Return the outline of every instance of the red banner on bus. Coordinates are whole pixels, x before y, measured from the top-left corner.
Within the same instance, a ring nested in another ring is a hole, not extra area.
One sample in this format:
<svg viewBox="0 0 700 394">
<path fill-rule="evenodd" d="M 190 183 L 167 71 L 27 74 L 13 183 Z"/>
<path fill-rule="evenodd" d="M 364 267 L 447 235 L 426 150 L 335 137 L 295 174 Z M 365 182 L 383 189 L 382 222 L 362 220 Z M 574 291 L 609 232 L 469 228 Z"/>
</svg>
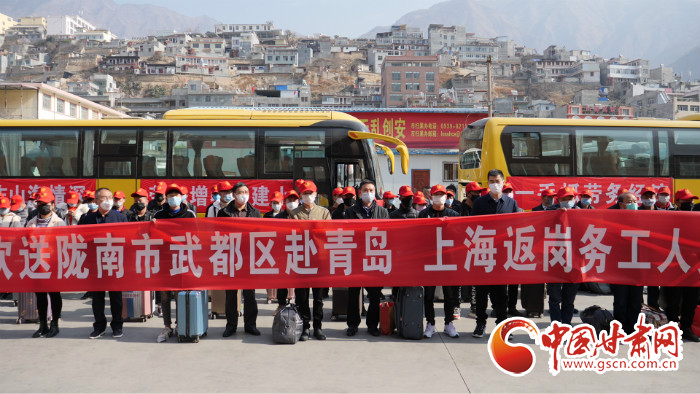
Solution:
<svg viewBox="0 0 700 394">
<path fill-rule="evenodd" d="M 458 149 L 461 131 L 470 123 L 486 117 L 487 113 L 460 113 L 418 112 L 347 112 L 357 118 L 366 125 L 370 132 L 381 134 L 400 139 L 411 149 L 421 148 L 430 149 Z"/>
<path fill-rule="evenodd" d="M 271 219 L 225 219 L 221 218 L 160 220 L 155 223 L 128 223 L 31 229 L 0 229 L 0 289 L 7 292 L 46 291 L 117 290 L 237 289 L 311 287 L 519 284 L 554 282 L 598 282 L 635 285 L 700 286 L 700 215 L 694 212 L 570 210 L 440 219 L 301 221 Z"/>
<path fill-rule="evenodd" d="M 197 207 L 197 213 L 203 213 L 208 205 L 212 203 L 211 196 L 211 188 L 223 180 L 207 179 L 171 179 L 167 180 L 159 179 L 141 179 L 141 187 L 149 191 L 149 200 L 154 198 L 154 190 L 159 182 L 165 182 L 168 184 L 175 183 L 181 186 L 185 186 L 189 189 L 188 201 Z M 245 182 L 249 189 L 250 195 L 249 202 L 256 208 L 260 210 L 264 213 L 270 210 L 270 196 L 272 192 L 279 191 L 283 193 L 293 189 L 293 180 L 266 180 L 228 180 L 233 186 L 238 182 Z"/>
<path fill-rule="evenodd" d="M 89 190 L 95 191 L 96 185 L 96 179 L 40 179 L 27 178 L 25 179 L 0 179 L 0 193 L 8 197 L 15 195 L 20 195 L 26 201 L 30 195 L 38 191 L 40 187 L 50 187 L 56 198 L 55 203 L 60 204 L 65 202 L 65 196 L 69 191 L 77 192 L 82 196 L 84 191 Z"/>
<path fill-rule="evenodd" d="M 592 193 L 592 207 L 597 208 L 606 208 L 616 203 L 618 195 L 623 188 L 637 195 L 638 199 L 641 198 L 641 191 L 648 186 L 656 188 L 666 186 L 673 190 L 673 178 L 612 177 L 526 177 L 512 176 L 507 179 L 514 189 L 514 198 L 521 209 L 529 210 L 541 204 L 541 191 L 552 188 L 556 191 L 563 187 L 573 187 L 578 193 L 588 190 Z"/>
</svg>

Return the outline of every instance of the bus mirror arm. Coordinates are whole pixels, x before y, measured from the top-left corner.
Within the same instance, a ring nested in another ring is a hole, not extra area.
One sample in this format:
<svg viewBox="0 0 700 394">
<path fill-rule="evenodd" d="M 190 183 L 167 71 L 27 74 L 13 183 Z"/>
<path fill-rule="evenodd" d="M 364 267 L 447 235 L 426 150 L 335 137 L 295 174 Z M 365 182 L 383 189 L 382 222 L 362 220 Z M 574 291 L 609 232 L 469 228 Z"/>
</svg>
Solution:
<svg viewBox="0 0 700 394">
<path fill-rule="evenodd" d="M 394 174 L 395 162 L 395 157 L 393 151 L 388 147 L 382 144 L 376 143 L 375 141 L 375 146 L 377 146 L 381 148 L 388 157 L 390 162 L 390 166 L 389 170 L 392 175 Z"/>
<path fill-rule="evenodd" d="M 397 145 L 395 149 L 399 152 L 401 158 L 402 173 L 408 174 L 409 156 L 409 152 L 407 147 L 404 142 L 396 138 L 380 134 L 361 131 L 356 131 L 352 130 L 348 132 L 348 136 L 353 139 L 357 140 L 366 139 L 374 139 L 383 141 Z"/>
</svg>

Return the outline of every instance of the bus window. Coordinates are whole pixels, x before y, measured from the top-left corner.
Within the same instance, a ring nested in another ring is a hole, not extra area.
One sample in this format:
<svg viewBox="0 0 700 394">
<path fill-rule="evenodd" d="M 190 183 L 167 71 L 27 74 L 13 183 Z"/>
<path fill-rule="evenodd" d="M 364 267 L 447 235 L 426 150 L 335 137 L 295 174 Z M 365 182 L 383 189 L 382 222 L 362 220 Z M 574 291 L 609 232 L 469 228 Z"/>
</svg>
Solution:
<svg viewBox="0 0 700 394">
<path fill-rule="evenodd" d="M 526 132 L 514 131 L 510 133 L 503 132 L 502 143 L 504 147 L 504 153 L 507 158 L 510 175 L 521 176 L 568 176 L 572 174 L 571 161 L 571 139 L 569 134 L 565 132 Z M 510 143 L 511 151 L 507 152 L 508 143 Z"/>
<path fill-rule="evenodd" d="M 0 145 L 4 161 L 2 170 L 8 176 L 32 176 L 50 177 L 77 176 L 78 160 L 78 132 L 69 130 L 40 130 L 26 129 L 20 132 L 4 131 L 0 137 Z"/>
<path fill-rule="evenodd" d="M 264 144 L 265 148 L 264 157 L 265 162 L 264 167 L 265 174 L 276 173 L 292 173 L 294 166 L 294 158 L 324 158 L 326 149 L 325 136 L 325 131 L 307 130 L 266 130 L 264 133 Z"/>
<path fill-rule="evenodd" d="M 143 143 L 141 159 L 141 177 L 147 178 L 158 177 L 166 177 L 167 147 L 167 131 L 163 130 L 145 130 L 143 133 Z M 205 160 L 205 170 L 207 167 L 206 158 Z"/>
<path fill-rule="evenodd" d="M 578 129 L 576 133 L 577 159 L 577 174 L 581 176 L 654 176 L 654 155 L 652 131 L 640 129 L 631 130 L 627 129 L 598 129 L 582 130 Z"/>
<path fill-rule="evenodd" d="M 86 130 L 83 134 L 83 156 L 82 160 L 83 164 L 83 171 L 82 176 L 87 177 L 94 176 L 94 165 L 95 143 L 95 130 Z"/>
<path fill-rule="evenodd" d="M 343 188 L 348 186 L 357 187 L 365 177 L 364 167 L 362 161 L 359 162 L 349 163 L 337 163 L 336 168 L 336 183 L 335 187 Z"/>
<path fill-rule="evenodd" d="M 459 147 L 460 151 L 460 169 L 473 169 L 480 168 L 482 143 L 484 131 L 485 121 L 477 121 L 467 126 L 462 132 L 460 138 L 460 143 Z"/>
<path fill-rule="evenodd" d="M 220 130 L 202 129 L 179 129 L 173 132 L 172 175 L 177 178 L 200 177 L 218 178 L 223 177 L 234 177 L 255 178 L 255 131 L 235 129 Z"/>
<path fill-rule="evenodd" d="M 672 158 L 674 171 L 674 177 L 679 178 L 696 178 L 700 177 L 700 131 L 695 129 L 685 130 L 675 129 L 673 134 Z"/>
<path fill-rule="evenodd" d="M 670 177 L 670 167 L 669 162 L 670 162 L 669 139 L 669 131 L 658 131 L 659 161 L 659 165 L 660 171 L 659 176 L 666 177 Z"/>
</svg>

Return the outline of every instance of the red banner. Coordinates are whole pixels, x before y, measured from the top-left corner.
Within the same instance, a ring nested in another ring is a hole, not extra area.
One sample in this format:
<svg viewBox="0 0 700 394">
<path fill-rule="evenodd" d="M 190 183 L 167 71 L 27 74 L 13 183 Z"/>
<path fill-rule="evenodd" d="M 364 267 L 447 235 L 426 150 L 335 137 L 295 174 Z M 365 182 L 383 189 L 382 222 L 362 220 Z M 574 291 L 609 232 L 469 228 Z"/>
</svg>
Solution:
<svg viewBox="0 0 700 394">
<path fill-rule="evenodd" d="M 592 211 L 570 210 L 442 219 L 304 221 L 269 219 L 225 219 L 221 218 L 162 220 L 152 223 L 130 223 L 31 229 L 0 229 L 0 290 L 7 291 L 150 290 L 312 287 L 499 284 L 561 282 L 598 282 L 640 285 L 700 286 L 700 215 L 692 212 L 672 212 Z"/>
<path fill-rule="evenodd" d="M 385 135 L 397 138 L 404 142 L 411 149 L 421 148 L 434 149 L 458 149 L 461 131 L 470 123 L 486 117 L 487 113 L 455 113 L 423 112 L 347 112 L 364 123 L 371 132 Z"/>
<path fill-rule="evenodd" d="M 73 191 L 78 192 L 81 196 L 85 190 L 95 190 L 96 186 L 96 179 L 37 179 L 28 178 L 24 179 L 0 179 L 0 193 L 8 197 L 15 195 L 21 195 L 26 202 L 29 195 L 37 191 L 41 187 L 50 187 L 54 193 L 56 200 L 56 204 L 64 203 L 66 193 Z"/>
<path fill-rule="evenodd" d="M 606 178 L 600 177 L 523 177 L 513 176 L 508 179 L 514 189 L 514 198 L 517 202 L 519 207 L 528 210 L 541 204 L 541 191 L 552 188 L 556 191 L 563 187 L 569 186 L 580 192 L 587 189 L 592 192 L 592 207 L 597 208 L 607 208 L 615 203 L 620 190 L 627 189 L 631 192 L 636 194 L 638 199 L 642 198 L 640 192 L 647 186 L 651 186 L 657 189 L 662 186 L 667 186 L 673 190 L 673 178 L 610 177 Z"/>
<path fill-rule="evenodd" d="M 197 207 L 197 213 L 203 213 L 207 206 L 212 202 L 211 197 L 211 188 L 223 180 L 209 179 L 171 179 L 167 180 L 159 179 L 141 179 L 141 187 L 150 192 L 149 200 L 153 199 L 156 186 L 159 182 L 174 183 L 182 186 L 186 186 L 189 190 L 188 201 Z M 293 180 L 266 180 L 228 180 L 233 186 L 238 182 L 244 182 L 248 185 L 250 194 L 250 203 L 255 207 L 263 212 L 270 211 L 270 196 L 272 192 L 278 191 L 285 193 L 293 188 Z"/>
</svg>

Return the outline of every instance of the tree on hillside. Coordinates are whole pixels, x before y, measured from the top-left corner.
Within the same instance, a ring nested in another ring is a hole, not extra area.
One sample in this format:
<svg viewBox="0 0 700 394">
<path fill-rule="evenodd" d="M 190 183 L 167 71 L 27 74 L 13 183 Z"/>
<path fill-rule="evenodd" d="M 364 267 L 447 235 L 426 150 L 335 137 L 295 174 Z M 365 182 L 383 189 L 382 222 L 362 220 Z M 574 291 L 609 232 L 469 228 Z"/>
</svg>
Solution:
<svg viewBox="0 0 700 394">
<path fill-rule="evenodd" d="M 165 87 L 161 85 L 153 85 L 145 90 L 145 96 L 147 96 L 157 98 L 165 95 L 167 92 Z"/>
<path fill-rule="evenodd" d="M 141 82 L 135 81 L 126 81 L 126 82 L 119 84 L 118 82 L 118 86 L 120 89 L 126 96 L 131 97 L 137 95 L 141 92 L 142 86 Z"/>
</svg>

